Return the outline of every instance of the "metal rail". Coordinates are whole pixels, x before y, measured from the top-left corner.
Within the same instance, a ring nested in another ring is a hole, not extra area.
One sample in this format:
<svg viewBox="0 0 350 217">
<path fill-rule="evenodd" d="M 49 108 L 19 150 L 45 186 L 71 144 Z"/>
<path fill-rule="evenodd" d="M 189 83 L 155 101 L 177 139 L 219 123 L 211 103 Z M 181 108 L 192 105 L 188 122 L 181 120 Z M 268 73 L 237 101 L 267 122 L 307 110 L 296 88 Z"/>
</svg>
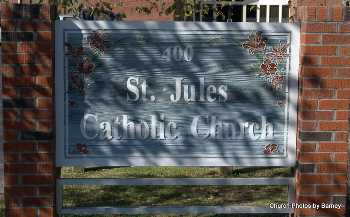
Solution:
<svg viewBox="0 0 350 217">
<path fill-rule="evenodd" d="M 219 2 L 216 0 L 198 0 L 199 7 L 199 11 L 198 11 L 200 16 L 199 21 L 203 21 L 203 5 L 210 5 L 214 7 L 219 6 L 217 5 L 226 6 L 231 6 L 238 5 L 242 6 L 242 22 L 247 22 L 247 6 L 256 6 L 256 22 L 260 22 L 261 6 L 265 6 L 266 7 L 265 18 L 265 22 L 269 23 L 270 21 L 270 17 L 271 7 L 274 6 L 278 6 L 278 22 L 281 23 L 283 22 L 283 15 L 282 17 L 283 10 L 283 6 L 287 6 L 289 5 L 288 0 L 255 0 L 233 1 L 229 1 Z M 213 19 L 215 22 L 216 18 L 216 17 L 215 13 L 213 13 Z M 195 15 L 194 14 L 193 16 L 193 21 L 195 21 Z M 196 12 L 194 8 L 193 14 L 197 13 Z M 230 19 L 226 20 L 228 21 L 228 22 L 233 20 Z"/>
</svg>

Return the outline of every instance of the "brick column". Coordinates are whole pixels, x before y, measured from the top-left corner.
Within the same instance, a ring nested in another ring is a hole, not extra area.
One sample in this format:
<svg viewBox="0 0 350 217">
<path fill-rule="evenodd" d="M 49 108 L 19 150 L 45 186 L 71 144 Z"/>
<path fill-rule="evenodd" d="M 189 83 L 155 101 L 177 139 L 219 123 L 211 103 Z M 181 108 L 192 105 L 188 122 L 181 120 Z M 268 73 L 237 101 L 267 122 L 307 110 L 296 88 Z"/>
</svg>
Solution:
<svg viewBox="0 0 350 217">
<path fill-rule="evenodd" d="M 4 98 L 3 102 L 4 114 L 4 157 L 5 187 L 6 217 L 54 217 L 55 187 L 54 145 L 53 126 L 53 108 L 52 87 L 53 69 L 53 17 L 55 9 L 47 5 L 1 4 L 2 54 L 3 92 Z"/>
<path fill-rule="evenodd" d="M 296 0 L 296 19 L 301 22 L 301 59 L 300 90 L 298 120 L 299 136 L 297 150 L 297 157 L 298 161 L 296 197 L 298 203 L 339 203 L 345 206 L 347 193 L 348 153 L 349 146 L 348 144 L 350 88 L 350 23 L 344 22 L 344 8 L 341 0 Z M 296 209 L 296 216 L 345 216 L 345 207 L 341 209 Z"/>
</svg>

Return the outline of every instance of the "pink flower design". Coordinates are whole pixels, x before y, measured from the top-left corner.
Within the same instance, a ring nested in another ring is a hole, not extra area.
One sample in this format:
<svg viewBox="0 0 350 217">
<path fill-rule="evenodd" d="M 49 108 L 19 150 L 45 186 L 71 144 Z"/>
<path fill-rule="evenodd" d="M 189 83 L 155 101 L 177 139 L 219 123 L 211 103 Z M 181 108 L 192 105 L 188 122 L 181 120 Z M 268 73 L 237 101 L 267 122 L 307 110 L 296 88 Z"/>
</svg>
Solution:
<svg viewBox="0 0 350 217">
<path fill-rule="evenodd" d="M 264 149 L 264 154 L 269 155 L 270 155 L 274 154 L 278 152 L 278 149 L 279 145 L 275 144 L 269 144 L 265 146 Z"/>
<path fill-rule="evenodd" d="M 289 56 L 288 51 L 290 44 L 280 42 L 278 46 L 271 48 L 267 48 L 267 44 L 266 40 L 264 40 L 261 32 L 257 32 L 250 34 L 248 40 L 242 43 L 242 47 L 248 50 L 250 55 L 263 54 L 256 57 L 261 61 L 259 69 L 260 71 L 260 77 L 270 84 L 275 91 L 283 87 L 284 76 L 281 75 L 279 69 L 279 64 L 283 62 Z"/>
<path fill-rule="evenodd" d="M 87 145 L 85 144 L 78 143 L 77 145 L 76 143 L 76 147 L 80 154 L 88 154 L 89 152 Z"/>
<path fill-rule="evenodd" d="M 277 68 L 277 64 L 276 64 L 269 59 L 265 59 L 261 65 L 260 66 L 261 72 L 266 75 L 276 74 L 274 73 L 276 73 L 278 69 Z"/>
<path fill-rule="evenodd" d="M 80 76 L 76 74 L 75 74 L 70 77 L 70 78 L 73 86 L 77 89 L 78 89 L 81 94 L 85 93 L 84 92 L 84 83 Z"/>
<path fill-rule="evenodd" d="M 284 80 L 284 77 L 281 75 L 277 74 L 275 75 L 274 75 L 271 82 L 271 86 L 275 89 L 279 89 L 282 88 L 282 84 Z"/>
<path fill-rule="evenodd" d="M 262 34 L 261 32 L 257 32 L 250 35 L 248 41 L 244 42 L 242 45 L 242 47 L 248 49 L 250 55 L 255 55 L 255 54 L 260 52 L 264 52 L 266 48 L 266 43 L 263 39 Z"/>
<path fill-rule="evenodd" d="M 105 35 L 102 33 L 98 31 L 94 31 L 91 35 L 88 36 L 87 40 L 89 44 L 89 45 L 95 52 L 99 54 L 103 54 L 105 50 L 106 46 L 105 45 Z"/>
<path fill-rule="evenodd" d="M 284 61 L 289 55 L 288 52 L 289 44 L 284 43 L 284 44 L 280 42 L 281 43 L 277 46 L 272 48 L 272 51 L 271 51 L 266 54 L 266 58 L 267 58 L 276 63 L 280 63 Z"/>
<path fill-rule="evenodd" d="M 91 74 L 94 70 L 95 68 L 95 64 L 88 58 L 84 58 L 78 65 L 78 71 L 83 74 L 87 75 Z"/>
</svg>

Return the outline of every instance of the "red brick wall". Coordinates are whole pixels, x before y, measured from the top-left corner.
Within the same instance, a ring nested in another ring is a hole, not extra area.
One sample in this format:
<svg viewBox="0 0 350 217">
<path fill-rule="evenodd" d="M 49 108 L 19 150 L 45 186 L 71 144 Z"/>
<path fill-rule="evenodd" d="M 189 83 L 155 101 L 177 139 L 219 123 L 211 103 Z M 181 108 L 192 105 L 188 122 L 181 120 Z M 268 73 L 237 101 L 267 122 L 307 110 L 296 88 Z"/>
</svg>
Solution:
<svg viewBox="0 0 350 217">
<path fill-rule="evenodd" d="M 55 183 L 54 149 L 54 143 L 52 131 L 53 120 L 52 93 L 53 63 L 53 47 L 51 11 L 47 5 L 40 6 L 14 5 L 1 4 L 2 52 L 3 97 L 4 117 L 4 160 L 6 217 L 44 217 L 53 216 Z"/>
<path fill-rule="evenodd" d="M 343 21 L 344 16 L 342 0 L 298 0 L 296 4 L 296 19 L 301 22 L 301 57 L 300 88 L 298 122 L 299 134 L 297 149 L 298 166 L 297 171 L 297 186 L 296 197 L 298 203 L 340 203 L 345 205 L 347 189 L 348 155 L 349 105 L 350 91 L 350 24 Z M 345 216 L 345 208 L 341 209 L 301 209 L 297 210 L 297 216 Z"/>
</svg>

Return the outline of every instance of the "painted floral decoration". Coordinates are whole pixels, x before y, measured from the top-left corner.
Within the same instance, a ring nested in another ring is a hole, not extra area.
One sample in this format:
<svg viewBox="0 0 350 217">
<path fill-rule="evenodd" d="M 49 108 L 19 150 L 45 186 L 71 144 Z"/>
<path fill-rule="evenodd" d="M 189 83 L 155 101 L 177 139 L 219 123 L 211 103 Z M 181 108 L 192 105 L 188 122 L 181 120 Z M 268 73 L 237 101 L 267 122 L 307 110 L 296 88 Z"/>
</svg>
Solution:
<svg viewBox="0 0 350 217">
<path fill-rule="evenodd" d="M 85 144 L 78 143 L 77 145 L 76 143 L 76 147 L 80 154 L 88 154 L 89 152 L 87 145 Z"/>
<path fill-rule="evenodd" d="M 83 78 L 77 74 L 72 74 L 74 75 L 71 75 L 70 79 L 73 86 L 74 87 L 81 93 L 79 94 L 84 94 L 84 85 L 85 87 L 84 83 Z"/>
<path fill-rule="evenodd" d="M 69 55 L 73 62 L 76 63 L 76 69 L 71 71 L 70 81 L 73 87 L 79 91 L 79 94 L 84 95 L 85 91 L 85 86 L 86 80 L 94 71 L 96 67 L 95 63 L 90 59 L 92 58 L 87 57 L 87 54 L 83 47 L 73 47 L 71 44 L 67 43 L 65 45 L 67 49 L 67 51 L 66 55 Z"/>
<path fill-rule="evenodd" d="M 95 64 L 88 58 L 84 58 L 80 61 L 82 62 L 79 62 L 78 67 L 78 72 L 79 72 L 85 75 L 89 75 L 93 72 L 95 68 Z"/>
<path fill-rule="evenodd" d="M 245 48 L 249 50 L 249 54 L 251 55 L 255 55 L 257 53 L 264 52 L 266 48 L 266 41 L 263 39 L 262 34 L 261 32 L 256 32 L 255 34 L 251 34 L 249 37 L 248 41 L 245 42 L 241 45 Z"/>
<path fill-rule="evenodd" d="M 265 146 L 264 149 L 264 154 L 269 155 L 275 154 L 279 152 L 278 151 L 279 145 L 275 144 L 269 144 Z"/>
<path fill-rule="evenodd" d="M 277 64 L 271 61 L 271 59 L 265 59 L 261 65 L 260 68 L 261 68 L 261 72 L 266 75 L 276 74 L 274 73 L 276 73 L 278 69 L 277 68 Z"/>
<path fill-rule="evenodd" d="M 266 54 L 266 58 L 272 60 L 277 63 L 281 63 L 282 62 L 289 56 L 288 54 L 288 50 L 289 46 L 288 44 L 284 44 L 280 42 L 280 43 L 277 47 L 273 47 L 271 52 L 270 52 Z"/>
<path fill-rule="evenodd" d="M 256 66 L 254 63 L 254 67 L 258 72 L 257 74 L 259 78 L 263 79 L 271 88 L 279 94 L 281 89 L 283 89 L 285 80 L 285 74 L 283 70 L 283 65 L 287 60 L 289 56 L 289 44 L 281 42 L 276 46 L 268 46 L 267 41 L 263 37 L 262 32 L 255 32 L 249 35 L 248 40 L 242 43 L 242 47 L 248 50 L 249 55 L 255 55 L 260 62 Z M 279 144 L 269 144 L 263 147 L 263 153 L 266 155 L 271 155 L 275 154 L 279 152 Z M 285 101 L 277 97 L 276 104 L 283 107 Z"/>
<path fill-rule="evenodd" d="M 91 49 L 97 54 L 100 55 L 104 53 L 106 47 L 105 42 L 106 44 L 106 39 L 105 34 L 99 31 L 95 31 L 90 35 L 88 36 L 87 40 Z"/>
<path fill-rule="evenodd" d="M 82 47 L 78 47 L 74 48 L 71 44 L 67 43 L 65 44 L 67 48 L 67 54 L 72 56 L 74 58 L 78 58 L 82 56 L 84 52 L 84 48 Z"/>
<path fill-rule="evenodd" d="M 275 89 L 282 89 L 283 87 L 283 85 L 282 85 L 284 81 L 284 76 L 277 74 L 275 74 L 272 79 L 271 82 L 271 86 Z"/>
<path fill-rule="evenodd" d="M 280 90 L 283 88 L 283 84 L 285 80 L 285 77 L 280 69 L 280 64 L 286 61 L 289 56 L 288 52 L 289 48 L 289 44 L 284 43 L 280 42 L 277 46 L 271 48 L 267 46 L 267 41 L 263 37 L 261 32 L 256 32 L 249 35 L 248 40 L 242 43 L 242 47 L 249 50 L 248 51 L 250 55 L 256 55 L 258 59 L 261 59 L 262 61 L 259 65 L 259 71 L 258 75 L 269 84 L 275 90 Z"/>
<path fill-rule="evenodd" d="M 96 65 L 93 61 L 96 55 L 102 55 L 105 50 L 105 36 L 98 32 L 93 32 L 87 39 L 88 44 L 77 45 L 69 43 L 65 43 L 65 54 L 67 57 L 71 67 L 69 67 L 69 91 L 75 91 L 74 95 L 75 94 L 81 95 L 81 96 L 85 95 L 86 88 L 88 87 L 89 80 L 94 71 L 95 71 Z M 75 148 L 79 154 L 89 154 L 89 150 L 87 145 L 83 143 L 75 143 Z M 71 109 L 80 105 L 75 102 L 74 98 L 67 101 L 68 105 Z"/>
</svg>

